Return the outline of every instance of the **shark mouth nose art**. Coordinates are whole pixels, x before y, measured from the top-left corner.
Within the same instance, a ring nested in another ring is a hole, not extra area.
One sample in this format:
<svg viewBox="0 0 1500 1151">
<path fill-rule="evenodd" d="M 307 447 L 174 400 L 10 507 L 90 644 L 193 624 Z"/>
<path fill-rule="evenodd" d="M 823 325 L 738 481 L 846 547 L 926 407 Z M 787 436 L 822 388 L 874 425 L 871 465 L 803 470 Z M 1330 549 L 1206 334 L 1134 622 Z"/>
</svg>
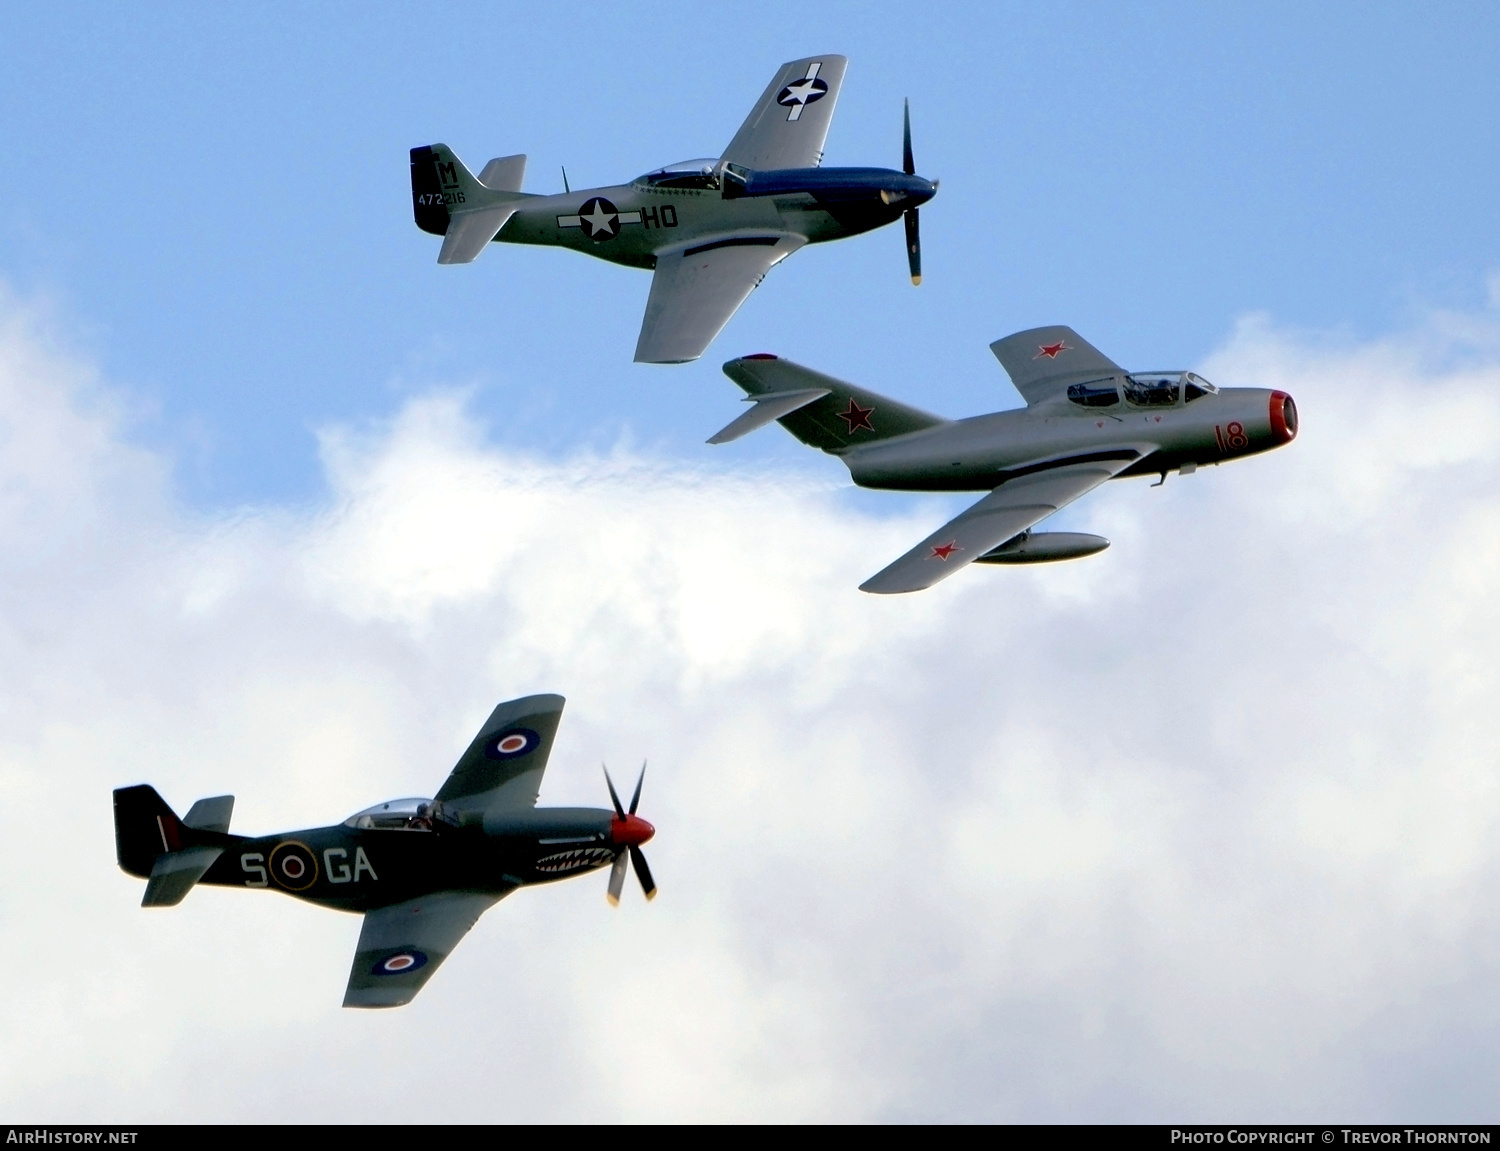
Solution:
<svg viewBox="0 0 1500 1151">
<path fill-rule="evenodd" d="M 615 853 L 612 849 L 598 847 L 587 847 L 574 849 L 544 857 L 536 862 L 536 870 L 550 874 L 557 874 L 587 868 L 597 867 L 613 861 Z"/>
</svg>

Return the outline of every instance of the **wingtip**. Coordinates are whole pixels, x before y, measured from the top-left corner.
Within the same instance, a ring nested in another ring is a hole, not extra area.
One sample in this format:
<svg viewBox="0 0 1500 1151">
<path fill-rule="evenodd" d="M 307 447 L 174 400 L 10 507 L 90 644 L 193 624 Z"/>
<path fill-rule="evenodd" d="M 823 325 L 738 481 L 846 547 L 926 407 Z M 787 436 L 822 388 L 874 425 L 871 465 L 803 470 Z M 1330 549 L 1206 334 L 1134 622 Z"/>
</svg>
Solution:
<svg viewBox="0 0 1500 1151">
<path fill-rule="evenodd" d="M 873 595 L 893 595 L 904 594 L 923 589 L 906 586 L 895 587 L 882 584 L 879 576 L 872 578 L 859 586 L 858 590 Z"/>
</svg>

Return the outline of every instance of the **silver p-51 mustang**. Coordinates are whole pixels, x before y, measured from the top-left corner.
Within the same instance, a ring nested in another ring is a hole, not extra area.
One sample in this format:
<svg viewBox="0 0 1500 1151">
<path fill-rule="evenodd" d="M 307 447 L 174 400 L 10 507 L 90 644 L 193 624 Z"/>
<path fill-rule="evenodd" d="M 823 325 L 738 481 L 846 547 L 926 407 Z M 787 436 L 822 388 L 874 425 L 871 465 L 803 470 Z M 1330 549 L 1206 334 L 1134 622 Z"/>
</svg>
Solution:
<svg viewBox="0 0 1500 1151">
<path fill-rule="evenodd" d="M 825 54 L 784 64 L 721 156 L 662 167 L 625 184 L 550 195 L 522 194 L 525 155 L 492 159 L 475 178 L 446 144 L 411 149 L 411 177 L 415 222 L 420 229 L 444 237 L 438 263 L 470 263 L 491 241 L 565 247 L 620 264 L 655 270 L 634 359 L 639 362 L 678 363 L 697 359 L 772 267 L 802 246 L 858 234 L 904 218 L 911 278 L 920 283 L 918 207 L 934 195 L 938 184 L 915 175 L 908 113 L 904 122 L 903 171 L 875 168 L 820 168 L 824 143 L 847 63 L 843 56 Z"/>
<path fill-rule="evenodd" d="M 958 420 L 947 420 L 769 354 L 730 360 L 722 370 L 747 392 L 754 406 L 708 441 L 723 444 L 776 419 L 800 441 L 842 458 L 858 486 L 918 491 L 990 491 L 988 495 L 862 585 L 861 590 L 885 595 L 929 588 L 969 563 L 1020 564 L 1076 558 L 1104 550 L 1110 541 L 1081 533 L 1033 533 L 1032 526 L 1109 479 L 1193 471 L 1199 466 L 1263 452 L 1290 442 L 1297 435 L 1297 408 L 1287 392 L 1255 388 L 1219 389 L 1191 371 L 1127 373 L 1065 325 L 1021 331 L 990 345 L 1028 407 Z"/>
</svg>

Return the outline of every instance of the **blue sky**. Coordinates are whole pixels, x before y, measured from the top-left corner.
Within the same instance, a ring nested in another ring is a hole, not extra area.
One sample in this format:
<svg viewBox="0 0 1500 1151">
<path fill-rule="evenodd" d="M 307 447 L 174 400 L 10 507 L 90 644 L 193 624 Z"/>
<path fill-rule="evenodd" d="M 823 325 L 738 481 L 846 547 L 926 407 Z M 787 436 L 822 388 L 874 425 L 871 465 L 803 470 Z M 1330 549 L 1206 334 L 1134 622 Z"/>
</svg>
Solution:
<svg viewBox="0 0 1500 1151">
<path fill-rule="evenodd" d="M 734 413 L 737 393 L 716 371 L 731 354 L 771 349 L 956 415 L 1012 404 L 1014 396 L 985 351 L 992 338 L 1040 322 L 1067 322 L 1134 367 L 1197 364 L 1249 312 L 1338 340 L 1405 326 L 1422 307 L 1474 305 L 1500 252 L 1499 182 L 1500 16 L 1484 5 L 930 5 L 757 5 L 752 8 L 664 4 L 576 6 L 565 17 L 530 7 L 456 5 L 10 6 L 0 16 L 0 38 L 10 45 L 0 95 L 13 158 L 0 175 L 0 274 L 25 293 L 46 295 L 107 371 L 144 402 L 138 436 L 174 454 L 182 496 L 205 508 L 268 497 L 306 499 L 321 488 L 313 430 L 332 421 L 389 416 L 407 395 L 438 385 L 467 387 L 496 440 L 557 452 L 629 436 L 671 454 L 705 459 L 702 440 Z M 926 283 L 908 286 L 895 229 L 808 251 L 777 270 L 698 365 L 663 370 L 629 362 L 649 277 L 561 252 L 494 247 L 471 268 L 438 268 L 435 242 L 410 222 L 406 148 L 443 139 L 477 167 L 492 154 L 529 153 L 528 189 L 606 183 L 722 147 L 780 60 L 831 48 L 852 58 L 826 162 L 897 164 L 901 97 L 912 97 L 918 167 L 944 183 L 923 217 Z M 801 458 L 783 437 L 763 435 L 721 453 L 739 460 Z"/>
<path fill-rule="evenodd" d="M 0 172 L 0 876 L 0 926 L 16 1008 L 0 1015 L 0 1110 L 31 1122 L 536 1120 L 1494 1122 L 1500 1066 L 1500 665 L 1500 226 L 1494 206 L 1500 15 L 1483 5 L 753 6 L 427 7 L 0 8 L 0 115 L 11 148 Z M 1164 484 L 1109 483 L 1066 513 L 1114 546 L 1080 563 L 961 573 L 919 596 L 865 597 L 855 587 L 941 522 L 943 498 L 849 491 L 843 469 L 770 429 L 718 450 L 701 442 L 740 409 L 717 365 L 742 352 L 773 350 L 940 412 L 965 414 L 1018 402 L 985 345 L 1000 334 L 1065 322 L 1128 366 L 1195 366 L 1216 382 L 1286 388 L 1303 417 L 1293 445 Z M 109 789 L 149 781 L 181 812 L 200 795 L 235 794 L 234 830 L 253 834 L 334 821 L 383 798 L 431 793 L 497 701 L 544 690 L 569 699 L 541 803 L 602 805 L 599 765 L 652 764 L 643 799 L 660 899 L 607 908 L 600 874 L 513 895 L 483 918 L 412 1005 L 392 1015 L 339 1009 L 359 921 L 273 895 L 208 889 L 155 913 L 115 863 Z M 781 61 L 832 49 L 851 57 L 827 161 L 895 165 L 909 95 L 919 170 L 944 182 L 923 215 L 925 284 L 909 286 L 897 230 L 803 251 L 775 270 L 699 364 L 664 368 L 630 363 L 649 277 L 563 252 L 493 246 L 472 267 L 444 268 L 409 216 L 406 149 L 441 139 L 472 163 L 525 150 L 533 191 L 607 182 L 719 149 Z"/>
</svg>

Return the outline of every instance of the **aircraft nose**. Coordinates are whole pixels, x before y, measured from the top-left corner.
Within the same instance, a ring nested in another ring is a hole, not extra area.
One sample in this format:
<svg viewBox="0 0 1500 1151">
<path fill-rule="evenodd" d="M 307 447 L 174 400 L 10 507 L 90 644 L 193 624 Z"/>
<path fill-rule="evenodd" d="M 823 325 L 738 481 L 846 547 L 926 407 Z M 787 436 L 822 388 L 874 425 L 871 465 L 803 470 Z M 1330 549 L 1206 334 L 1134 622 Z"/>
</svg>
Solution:
<svg viewBox="0 0 1500 1151">
<path fill-rule="evenodd" d="M 1278 445 L 1288 443 L 1296 437 L 1298 429 L 1298 415 L 1294 399 L 1287 393 L 1277 390 L 1270 393 L 1269 414 L 1272 433 Z"/>
<path fill-rule="evenodd" d="M 611 821 L 611 837 L 614 844 L 620 846 L 638 846 L 650 840 L 655 834 L 654 826 L 642 818 L 630 813 L 622 819 L 617 817 Z"/>
<path fill-rule="evenodd" d="M 929 181 L 917 176 L 905 176 L 900 178 L 899 184 L 883 188 L 880 192 L 881 201 L 889 206 L 899 205 L 903 210 L 917 207 L 931 199 L 939 186 L 936 181 Z"/>
</svg>

